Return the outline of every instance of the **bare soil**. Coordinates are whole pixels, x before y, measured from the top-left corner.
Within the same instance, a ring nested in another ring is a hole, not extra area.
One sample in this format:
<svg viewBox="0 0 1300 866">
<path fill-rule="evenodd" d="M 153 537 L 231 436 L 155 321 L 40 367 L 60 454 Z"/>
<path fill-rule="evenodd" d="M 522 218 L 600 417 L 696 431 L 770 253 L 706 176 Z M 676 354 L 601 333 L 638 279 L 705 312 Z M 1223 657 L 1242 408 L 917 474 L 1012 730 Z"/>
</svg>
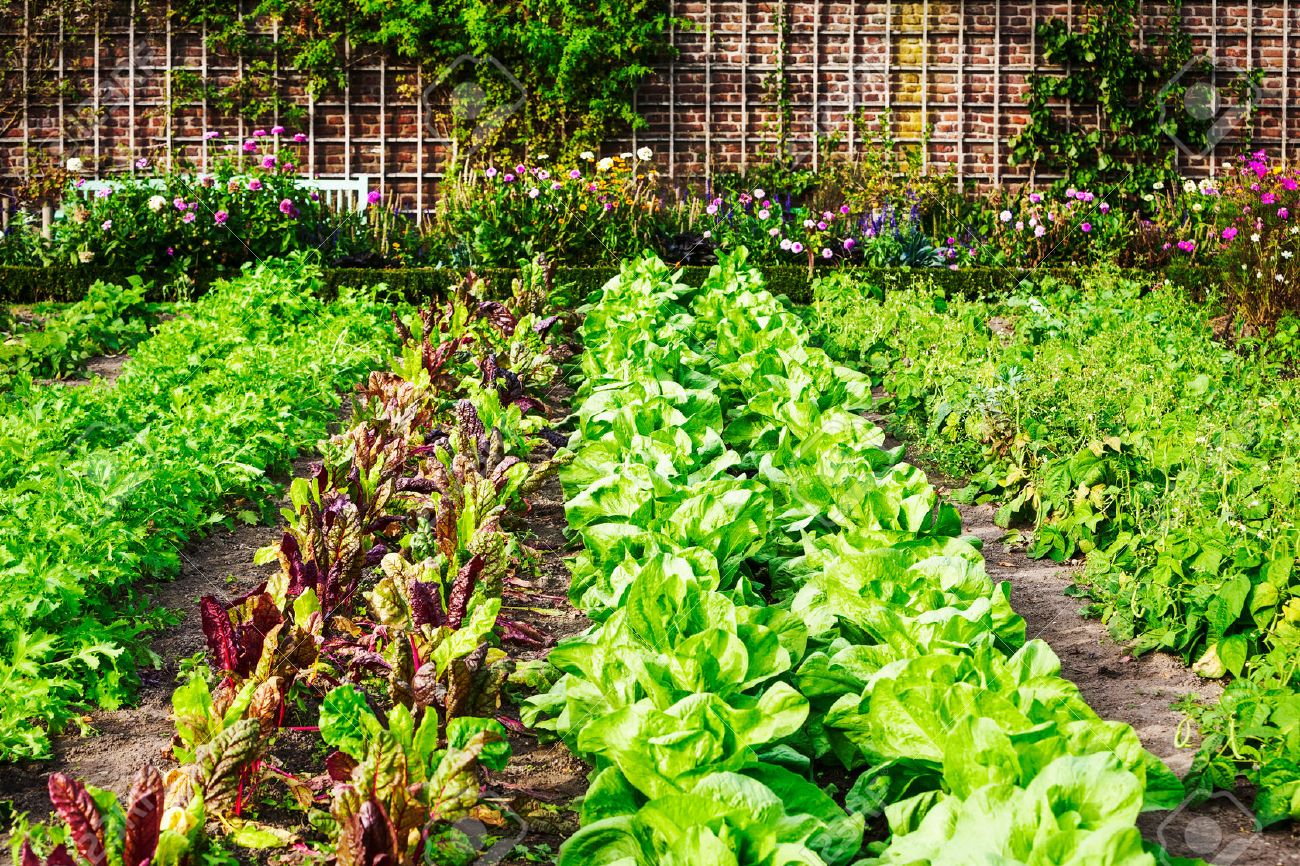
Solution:
<svg viewBox="0 0 1300 866">
<path fill-rule="evenodd" d="M 114 383 L 119 376 L 126 362 L 130 356 L 124 353 L 117 355 L 102 355 L 93 357 L 84 362 L 78 376 L 62 379 L 47 379 L 39 380 L 40 384 L 51 385 L 61 385 L 67 387 L 75 387 L 88 385 L 97 378 L 102 379 L 108 383 Z"/>
</svg>

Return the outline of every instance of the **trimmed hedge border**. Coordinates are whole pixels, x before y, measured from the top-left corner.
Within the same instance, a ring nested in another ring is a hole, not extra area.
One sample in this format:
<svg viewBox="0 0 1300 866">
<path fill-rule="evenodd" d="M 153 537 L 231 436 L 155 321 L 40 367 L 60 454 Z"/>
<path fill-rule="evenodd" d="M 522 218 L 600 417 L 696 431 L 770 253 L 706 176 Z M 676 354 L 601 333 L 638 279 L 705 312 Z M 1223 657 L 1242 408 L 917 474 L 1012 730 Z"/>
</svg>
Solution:
<svg viewBox="0 0 1300 866">
<path fill-rule="evenodd" d="M 1084 269 L 1076 267 L 1029 270 L 974 268 L 954 271 L 943 268 L 878 268 L 854 267 L 855 275 L 885 291 L 906 287 L 924 278 L 947 295 L 972 297 L 1004 295 L 1015 289 L 1023 279 L 1048 275 L 1066 282 L 1075 282 Z M 332 268 L 325 270 L 326 293 L 334 297 L 342 287 L 367 288 L 383 283 L 388 288 L 381 296 L 418 303 L 442 296 L 465 276 L 462 270 L 430 268 L 392 269 Z M 114 278 L 92 268 L 49 268 L 0 266 L 0 303 L 66 302 L 80 300 L 94 280 Z M 763 268 L 769 290 L 799 305 L 812 302 L 812 288 L 805 267 L 771 266 Z M 582 295 L 596 291 L 620 271 L 617 267 L 558 267 L 555 280 L 576 284 Z M 1209 268 L 1181 268 L 1169 276 L 1191 288 L 1213 281 Z M 515 269 L 488 268 L 475 271 L 503 292 L 517 273 Z M 683 282 L 699 287 L 708 273 L 708 266 L 682 266 Z M 1124 274 L 1138 280 L 1163 279 L 1162 271 L 1126 270 Z"/>
</svg>

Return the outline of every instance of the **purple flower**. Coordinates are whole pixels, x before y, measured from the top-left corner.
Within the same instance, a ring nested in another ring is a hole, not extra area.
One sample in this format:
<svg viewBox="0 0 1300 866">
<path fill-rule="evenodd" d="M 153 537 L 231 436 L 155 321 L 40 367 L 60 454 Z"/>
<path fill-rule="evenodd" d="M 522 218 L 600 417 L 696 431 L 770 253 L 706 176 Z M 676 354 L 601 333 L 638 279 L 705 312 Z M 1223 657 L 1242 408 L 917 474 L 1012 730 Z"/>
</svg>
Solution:
<svg viewBox="0 0 1300 866">
<path fill-rule="evenodd" d="M 169 246 L 166 250 L 167 255 L 170 257 L 170 256 L 174 256 L 175 253 L 174 248 Z"/>
<path fill-rule="evenodd" d="M 1277 215 L 1278 217 L 1284 220 L 1289 217 L 1289 212 L 1286 207 L 1278 208 Z"/>
<path fill-rule="evenodd" d="M 142 157 L 137 160 L 135 164 L 136 168 L 143 170 L 149 167 L 149 161 L 147 157 Z"/>
<path fill-rule="evenodd" d="M 95 191 L 96 198 L 107 198 L 110 196 L 111 192 L 109 188 L 100 188 Z"/>
<path fill-rule="evenodd" d="M 828 225 L 825 221 L 819 221 L 816 225 L 819 230 L 824 231 L 827 229 Z"/>
<path fill-rule="evenodd" d="M 1083 232 L 1087 233 L 1091 231 L 1092 225 L 1087 222 L 1083 222 L 1080 227 Z"/>
<path fill-rule="evenodd" d="M 856 241 L 851 238 L 844 240 L 843 245 L 846 251 L 851 251 L 856 245 Z"/>
<path fill-rule="evenodd" d="M 613 209 L 613 204 L 609 202 L 604 202 L 603 209 L 607 212 Z"/>
<path fill-rule="evenodd" d="M 293 136 L 293 141 L 296 143 L 303 143 L 307 141 L 308 137 L 305 133 L 298 133 Z"/>
<path fill-rule="evenodd" d="M 250 139 L 244 142 L 242 146 L 243 153 L 255 153 L 257 149 L 257 143 Z"/>
<path fill-rule="evenodd" d="M 183 211 L 187 209 L 187 204 L 183 198 L 178 197 L 173 199 L 173 204 L 176 209 Z"/>
<path fill-rule="evenodd" d="M 285 129 L 282 125 L 277 125 L 272 127 L 270 131 L 272 135 L 280 135 L 285 133 Z"/>
<path fill-rule="evenodd" d="M 522 175 L 526 172 L 526 167 L 522 164 L 515 165 L 515 173 L 518 175 Z"/>
<path fill-rule="evenodd" d="M 1030 202 L 1036 204 L 1041 202 L 1042 198 L 1040 194 L 1036 193 L 1030 193 L 1029 198 Z"/>
<path fill-rule="evenodd" d="M 581 174 L 580 170 L 573 168 L 568 174 L 569 178 L 576 180 L 580 178 Z"/>
<path fill-rule="evenodd" d="M 314 191 L 309 192 L 309 196 L 310 200 L 315 201 L 319 201 L 320 197 L 318 191 L 312 190 Z"/>
<path fill-rule="evenodd" d="M 258 191 L 262 189 L 262 183 L 259 179 L 255 178 L 250 180 L 248 184 L 248 189 L 251 191 Z"/>
<path fill-rule="evenodd" d="M 229 217 L 228 211 L 223 210 L 218 210 L 214 215 L 214 224 L 221 225 L 225 224 Z"/>
<path fill-rule="evenodd" d="M 367 201 L 368 205 L 374 205 L 379 203 L 381 199 L 381 190 L 370 190 L 367 195 Z"/>
<path fill-rule="evenodd" d="M 261 164 L 264 169 L 273 169 L 276 165 L 276 157 L 273 155 L 265 155 Z"/>
</svg>

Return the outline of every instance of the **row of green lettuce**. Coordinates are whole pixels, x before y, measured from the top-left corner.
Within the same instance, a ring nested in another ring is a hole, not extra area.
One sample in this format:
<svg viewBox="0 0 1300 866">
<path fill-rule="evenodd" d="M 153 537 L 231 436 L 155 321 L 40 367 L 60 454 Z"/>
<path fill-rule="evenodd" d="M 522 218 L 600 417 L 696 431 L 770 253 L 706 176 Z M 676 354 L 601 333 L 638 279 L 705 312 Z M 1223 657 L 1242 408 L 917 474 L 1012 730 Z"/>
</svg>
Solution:
<svg viewBox="0 0 1300 866">
<path fill-rule="evenodd" d="M 115 707 L 132 692 L 138 665 L 154 663 L 137 638 L 161 618 L 139 595 L 140 580 L 170 576 L 180 570 L 182 545 L 216 523 L 260 520 L 278 488 L 267 474 L 286 469 L 301 445 L 317 441 L 337 414 L 341 388 L 353 382 L 391 347 L 387 308 L 350 296 L 329 305 L 316 298 L 320 271 L 301 257 L 267 262 L 215 290 L 158 327 L 154 336 L 138 345 L 114 384 L 98 380 L 80 388 L 38 384 L 27 372 L 16 372 L 0 406 L 0 760 L 48 755 L 49 734 L 90 706 Z"/>
<path fill-rule="evenodd" d="M 1173 807 L 1184 799 L 1181 782 L 1142 747 L 1130 726 L 1097 718 L 1041 640 L 1026 641 L 1024 621 L 1010 608 L 1006 585 L 991 582 L 976 543 L 960 537 L 960 517 L 860 413 L 872 405 L 869 381 L 811 346 L 807 328 L 769 293 L 742 253 L 722 260 L 698 291 L 683 286 L 654 258 L 629 262 L 586 312 L 574 462 L 561 473 L 570 525 L 585 545 L 572 564 L 572 599 L 596 624 L 550 653 L 559 679 L 525 708 L 525 722 L 557 735 L 595 769 L 581 809 L 582 828 L 562 849 L 558 866 L 613 864 L 906 864 L 966 862 L 1154 865 L 1155 857 L 1134 826 L 1140 811 Z M 864 828 L 884 811 L 890 836 L 864 845 Z M 851 781 L 846 790 L 813 781 L 828 774 Z"/>
<path fill-rule="evenodd" d="M 825 280 L 817 288 L 813 325 L 834 357 L 867 370 L 885 392 L 883 407 L 891 427 L 949 476 L 971 478 L 963 498 L 998 503 L 997 520 L 1027 541 L 1029 555 L 1060 560 L 1087 555 L 1080 582 L 1115 635 L 1138 651 L 1175 652 L 1203 676 L 1233 678 L 1217 706 L 1186 702 L 1203 735 L 1192 773 L 1199 786 L 1232 788 L 1244 773 L 1258 790 L 1254 808 L 1262 825 L 1300 816 L 1300 589 L 1296 566 L 1300 548 L 1300 384 L 1300 321 L 1284 319 L 1269 337 L 1216 339 L 1212 314 L 1172 283 L 1154 290 L 1111 272 L 1094 272 L 1077 289 L 1048 278 L 1026 284 L 1009 298 L 990 300 L 945 299 L 936 288 L 883 294 L 848 279 Z"/>
</svg>

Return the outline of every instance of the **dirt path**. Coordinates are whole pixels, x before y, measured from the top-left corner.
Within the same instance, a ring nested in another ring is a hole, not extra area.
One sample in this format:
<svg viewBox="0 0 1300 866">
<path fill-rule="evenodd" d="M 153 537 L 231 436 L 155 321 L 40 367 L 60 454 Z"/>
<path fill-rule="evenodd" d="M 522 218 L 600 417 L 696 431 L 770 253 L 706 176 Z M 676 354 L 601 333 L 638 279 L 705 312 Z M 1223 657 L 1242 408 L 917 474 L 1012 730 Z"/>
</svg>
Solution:
<svg viewBox="0 0 1300 866">
<path fill-rule="evenodd" d="M 1131 724 L 1147 749 L 1165 761 L 1181 777 L 1189 768 L 1195 749 L 1177 747 L 1176 734 L 1185 716 L 1170 705 L 1188 693 L 1216 701 L 1222 686 L 1196 676 L 1172 656 L 1154 653 L 1136 659 L 1112 639 L 1103 623 L 1080 616 L 1081 602 L 1064 594 L 1079 569 L 1031 559 L 998 541 L 1005 532 L 993 523 L 994 509 L 992 505 L 961 506 L 964 532 L 983 539 L 987 570 L 993 579 L 1010 582 L 1012 607 L 1027 621 L 1027 637 L 1044 639 L 1061 659 L 1063 675 L 1078 685 L 1087 702 L 1103 717 Z M 1163 845 L 1175 856 L 1200 857 L 1219 866 L 1300 866 L 1300 828 L 1284 826 L 1256 834 L 1248 805 L 1254 798 L 1250 791 L 1219 792 L 1207 803 L 1168 812 L 1147 813 L 1138 823 L 1146 839 Z M 941 478 L 931 475 L 937 487 L 945 493 L 950 489 Z"/>
</svg>

